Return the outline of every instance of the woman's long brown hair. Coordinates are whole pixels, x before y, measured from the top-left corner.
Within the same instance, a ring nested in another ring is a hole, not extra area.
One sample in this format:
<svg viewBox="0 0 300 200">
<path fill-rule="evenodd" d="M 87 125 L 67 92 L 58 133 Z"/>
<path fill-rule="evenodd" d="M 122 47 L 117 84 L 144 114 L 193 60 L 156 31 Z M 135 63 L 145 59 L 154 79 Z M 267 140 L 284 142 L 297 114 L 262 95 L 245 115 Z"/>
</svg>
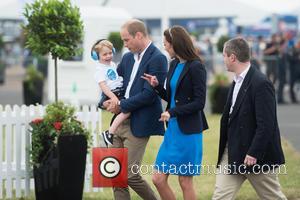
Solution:
<svg viewBox="0 0 300 200">
<path fill-rule="evenodd" d="M 171 44 L 172 44 L 175 54 L 181 58 L 187 61 L 191 61 L 196 60 L 202 61 L 201 60 L 198 54 L 197 56 L 196 50 L 188 32 L 181 26 L 174 26 L 170 28 L 165 30 L 164 33 L 165 39 Z"/>
</svg>

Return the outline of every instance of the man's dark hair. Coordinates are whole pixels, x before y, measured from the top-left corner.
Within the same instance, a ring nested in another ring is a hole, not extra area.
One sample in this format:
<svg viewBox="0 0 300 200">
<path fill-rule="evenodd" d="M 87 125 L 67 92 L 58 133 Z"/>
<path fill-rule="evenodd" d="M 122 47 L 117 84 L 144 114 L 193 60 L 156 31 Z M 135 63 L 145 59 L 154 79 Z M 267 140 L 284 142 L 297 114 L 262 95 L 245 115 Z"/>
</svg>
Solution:
<svg viewBox="0 0 300 200">
<path fill-rule="evenodd" d="M 238 58 L 236 59 L 241 62 L 246 62 L 250 60 L 250 48 L 246 40 L 240 37 L 236 38 L 234 38 L 227 41 L 224 46 L 225 46 L 225 52 L 229 57 L 232 53 L 233 54 Z"/>
</svg>

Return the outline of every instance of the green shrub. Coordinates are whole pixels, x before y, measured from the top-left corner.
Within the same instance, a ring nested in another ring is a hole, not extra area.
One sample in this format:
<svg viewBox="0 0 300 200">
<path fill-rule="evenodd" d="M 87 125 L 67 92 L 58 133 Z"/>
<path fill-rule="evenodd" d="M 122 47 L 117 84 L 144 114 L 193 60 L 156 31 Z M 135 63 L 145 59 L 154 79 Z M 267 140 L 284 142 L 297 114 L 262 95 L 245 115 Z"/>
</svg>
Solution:
<svg viewBox="0 0 300 200">
<path fill-rule="evenodd" d="M 108 37 L 108 39 L 111 43 L 112 42 L 113 45 L 117 52 L 120 52 L 122 50 L 123 46 L 123 42 L 122 40 L 119 32 L 111 32 Z"/>
<path fill-rule="evenodd" d="M 222 53 L 223 51 L 224 43 L 230 39 L 227 35 L 223 35 L 218 39 L 217 44 L 217 48 L 218 52 Z"/>
<path fill-rule="evenodd" d="M 215 100 L 216 93 L 218 88 L 223 87 L 227 87 L 229 85 L 229 81 L 227 76 L 225 75 L 227 74 L 220 73 L 219 74 L 215 74 L 214 81 L 209 87 L 209 98 L 210 102 L 212 105 L 216 104 L 216 98 Z"/>
<path fill-rule="evenodd" d="M 75 108 L 71 106 L 66 105 L 62 102 L 58 101 L 58 102 L 50 104 L 46 107 L 46 113 L 44 118 L 38 118 L 33 120 L 30 124 L 31 128 L 32 140 L 32 144 L 30 153 L 31 157 L 31 161 L 32 165 L 37 166 L 42 163 L 52 148 L 53 148 L 57 145 L 57 141 L 59 136 L 68 135 L 84 135 L 88 142 L 89 146 L 91 146 L 92 139 L 89 131 L 85 128 L 81 122 L 76 119 L 75 114 Z"/>
<path fill-rule="evenodd" d="M 27 67 L 25 77 L 24 82 L 27 82 L 30 90 L 32 91 L 36 89 L 33 88 L 35 88 L 35 84 L 40 81 L 43 81 L 44 78 L 42 73 L 38 71 L 36 67 L 33 65 L 29 65 L 31 66 Z"/>
</svg>

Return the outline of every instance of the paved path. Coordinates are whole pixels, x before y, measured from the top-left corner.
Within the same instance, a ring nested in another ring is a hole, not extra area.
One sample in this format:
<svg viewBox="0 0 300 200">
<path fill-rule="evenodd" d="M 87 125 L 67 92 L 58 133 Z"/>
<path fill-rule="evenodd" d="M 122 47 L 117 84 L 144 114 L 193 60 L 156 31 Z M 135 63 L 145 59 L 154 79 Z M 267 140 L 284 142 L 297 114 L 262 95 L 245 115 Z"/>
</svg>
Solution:
<svg viewBox="0 0 300 200">
<path fill-rule="evenodd" d="M 24 68 L 22 68 L 18 66 L 13 66 L 6 69 L 6 74 L 5 83 L 1 85 L 0 83 L 0 104 L 4 105 L 8 104 L 13 105 L 15 104 L 20 105 L 23 103 L 23 98 L 22 91 L 23 93 L 22 86 L 22 82 L 24 78 L 25 71 Z"/>
<path fill-rule="evenodd" d="M 285 138 L 300 152 L 300 104 L 291 104 L 287 105 L 282 105 L 278 106 L 278 119 L 280 131 L 281 131 L 281 135 Z"/>
</svg>

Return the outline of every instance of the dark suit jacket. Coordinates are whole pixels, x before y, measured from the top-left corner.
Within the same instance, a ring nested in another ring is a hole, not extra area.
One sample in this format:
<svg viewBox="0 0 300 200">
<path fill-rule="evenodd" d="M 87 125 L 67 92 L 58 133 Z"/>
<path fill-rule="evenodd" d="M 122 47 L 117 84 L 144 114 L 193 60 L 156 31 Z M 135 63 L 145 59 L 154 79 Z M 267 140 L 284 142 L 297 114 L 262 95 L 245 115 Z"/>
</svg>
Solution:
<svg viewBox="0 0 300 200">
<path fill-rule="evenodd" d="M 161 84 L 165 79 L 167 71 L 167 60 L 165 56 L 152 44 L 147 48 L 140 64 L 129 94 L 129 98 L 122 100 L 120 105 L 121 109 L 121 112 L 126 113 L 131 112 L 130 121 L 131 130 L 134 136 L 139 137 L 143 137 L 151 135 L 162 135 L 164 131 L 163 123 L 158 121 L 162 112 L 162 108 L 161 101 L 153 89 L 148 83 L 148 82 L 140 77 L 145 73 L 155 75 L 158 79 Z M 134 63 L 134 54 L 130 52 L 124 55 L 117 69 L 119 75 L 123 77 L 123 87 L 127 88 Z"/>
<path fill-rule="evenodd" d="M 235 83 L 232 84 L 221 120 L 221 124 L 219 148 L 218 163 L 219 165 L 227 142 L 228 142 L 228 161 L 230 165 L 239 165 L 243 164 L 246 154 L 257 158 L 257 164 L 261 166 L 265 164 L 268 166 L 279 164 L 283 164 L 285 162 L 281 144 L 280 134 L 277 121 L 276 104 L 274 87 L 265 75 L 251 66 L 243 82 L 238 94 L 232 113 L 229 115 L 232 99 L 232 95 Z M 246 170 L 252 171 L 254 169 L 250 167 Z"/>
<path fill-rule="evenodd" d="M 191 61 L 187 62 L 178 80 L 176 88 L 175 97 L 175 102 L 176 106 L 170 109 L 171 97 L 170 81 L 172 77 L 179 60 L 175 59 L 170 64 L 170 68 L 168 72 L 166 86 L 166 90 L 161 84 L 154 88 L 161 98 L 168 102 L 167 109 L 171 116 L 172 117 L 177 117 L 179 127 L 181 131 L 187 134 L 199 133 L 204 130 L 208 129 L 206 118 L 203 111 L 205 105 L 206 93 L 206 71 L 204 65 L 201 64 L 200 61 Z"/>
</svg>

